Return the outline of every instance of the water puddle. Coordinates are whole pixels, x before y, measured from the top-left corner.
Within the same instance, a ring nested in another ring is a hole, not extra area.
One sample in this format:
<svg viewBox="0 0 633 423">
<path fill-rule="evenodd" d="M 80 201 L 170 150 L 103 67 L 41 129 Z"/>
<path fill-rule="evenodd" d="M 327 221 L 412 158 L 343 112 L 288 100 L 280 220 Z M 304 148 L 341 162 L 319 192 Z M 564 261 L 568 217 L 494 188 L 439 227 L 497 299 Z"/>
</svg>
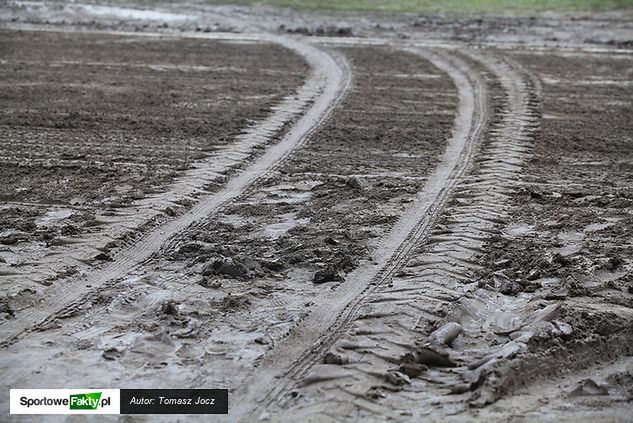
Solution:
<svg viewBox="0 0 633 423">
<path fill-rule="evenodd" d="M 296 219 L 296 213 L 287 213 L 278 217 L 282 220 L 280 222 L 272 223 L 264 226 L 264 227 L 261 231 L 257 233 L 258 236 L 267 238 L 272 240 L 277 239 L 284 235 L 291 229 L 299 225 L 304 225 L 309 223 L 310 219 L 306 218 Z"/>
<path fill-rule="evenodd" d="M 70 209 L 61 209 L 59 210 L 49 211 L 43 216 L 36 220 L 36 226 L 47 226 L 68 218 L 73 215 L 74 211 Z"/>
</svg>

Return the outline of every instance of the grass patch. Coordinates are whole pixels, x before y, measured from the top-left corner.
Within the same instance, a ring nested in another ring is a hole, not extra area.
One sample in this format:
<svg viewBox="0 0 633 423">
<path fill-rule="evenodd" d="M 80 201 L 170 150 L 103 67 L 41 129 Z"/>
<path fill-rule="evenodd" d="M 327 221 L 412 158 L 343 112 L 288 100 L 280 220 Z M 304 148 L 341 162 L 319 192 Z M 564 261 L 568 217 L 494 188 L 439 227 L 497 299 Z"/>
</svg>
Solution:
<svg viewBox="0 0 633 423">
<path fill-rule="evenodd" d="M 633 9 L 633 0 L 232 0 L 207 0 L 208 3 L 220 4 L 269 5 L 283 7 L 289 7 L 300 10 L 354 11 L 363 12 L 402 12 L 425 13 L 457 13 L 461 14 L 486 13 L 559 11 L 603 11 L 623 9 Z"/>
</svg>

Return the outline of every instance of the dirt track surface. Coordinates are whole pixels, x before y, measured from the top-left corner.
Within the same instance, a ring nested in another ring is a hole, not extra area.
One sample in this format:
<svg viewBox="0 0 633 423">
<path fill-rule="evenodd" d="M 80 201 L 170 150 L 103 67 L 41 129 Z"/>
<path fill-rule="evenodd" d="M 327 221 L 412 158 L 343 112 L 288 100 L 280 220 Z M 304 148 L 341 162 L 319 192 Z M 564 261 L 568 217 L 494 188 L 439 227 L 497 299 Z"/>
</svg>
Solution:
<svg viewBox="0 0 633 423">
<path fill-rule="evenodd" d="M 2 243 L 7 250 L 5 277 L 26 279 L 18 284 L 4 284 L 3 297 L 52 284 L 59 272 L 69 275 L 83 271 L 84 262 L 96 260 L 95 265 L 110 259 L 123 236 L 135 236 L 134 230 L 151 219 L 160 219 L 178 214 L 202 191 L 213 190 L 221 176 L 222 166 L 240 166 L 238 152 L 253 155 L 256 151 L 240 150 L 240 137 L 254 121 L 263 119 L 304 81 L 307 65 L 283 48 L 272 44 L 219 42 L 85 34 L 3 32 L 3 38 L 2 142 L 4 147 L 0 175 L 2 182 Z M 186 171 L 200 166 L 203 161 L 213 161 L 215 176 Z M 179 194 L 163 195 L 178 185 L 186 184 L 197 190 L 178 188 Z M 226 158 L 223 152 L 230 147 L 232 157 Z M 21 306 L 8 304 L 11 309 Z"/>
<path fill-rule="evenodd" d="M 1 63 L 2 229 L 0 354 L 3 388 L 90 386 L 229 388 L 231 409 L 226 421 L 361 421 L 582 420 L 628 421 L 633 397 L 633 275 L 631 234 L 633 202 L 633 52 L 622 47 L 633 28 L 618 20 L 610 33 L 595 20 L 579 21 L 580 29 L 559 28 L 571 44 L 555 47 L 542 30 L 560 17 L 513 23 L 517 36 L 532 43 L 519 46 L 485 19 L 476 30 L 466 21 L 451 22 L 455 37 L 438 30 L 436 21 L 412 25 L 406 38 L 360 22 L 353 33 L 364 31 L 372 38 L 355 38 L 335 27 L 331 33 L 308 30 L 306 38 L 300 16 L 266 15 L 245 33 L 212 32 L 248 21 L 252 9 L 194 7 L 173 13 L 166 9 L 156 14 L 76 6 L 46 6 L 11 3 L 12 29 L 0 31 Z M 469 35 L 489 45 L 468 46 L 458 41 Z M 37 31 L 16 31 L 27 20 Z M 217 22 L 214 28 L 199 27 L 209 20 Z"/>
</svg>

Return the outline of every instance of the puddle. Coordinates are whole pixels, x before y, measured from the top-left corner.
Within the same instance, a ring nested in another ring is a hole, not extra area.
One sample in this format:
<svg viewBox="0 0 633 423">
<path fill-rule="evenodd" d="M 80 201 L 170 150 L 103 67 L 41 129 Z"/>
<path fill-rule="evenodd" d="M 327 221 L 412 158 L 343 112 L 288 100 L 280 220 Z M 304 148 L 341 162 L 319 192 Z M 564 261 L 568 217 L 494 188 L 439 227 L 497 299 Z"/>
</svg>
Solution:
<svg viewBox="0 0 633 423">
<path fill-rule="evenodd" d="M 621 219 L 613 218 L 606 218 L 607 221 L 602 223 L 593 223 L 586 226 L 583 230 L 583 232 L 588 233 L 599 231 L 610 227 L 620 220 Z"/>
<path fill-rule="evenodd" d="M 192 19 L 194 16 L 149 10 L 143 10 L 109 6 L 87 5 L 81 5 L 81 7 L 85 12 L 100 16 L 106 15 L 124 19 L 148 20 L 171 21 L 179 21 Z"/>
<path fill-rule="evenodd" d="M 256 235 L 260 237 L 264 237 L 270 239 L 276 239 L 282 236 L 295 226 L 302 225 L 309 223 L 310 219 L 308 218 L 296 219 L 296 213 L 290 213 L 278 216 L 283 220 L 281 222 L 265 225 L 263 229 L 256 234 Z"/>
<path fill-rule="evenodd" d="M 583 230 L 583 232 L 593 232 L 602 230 L 607 228 L 614 225 L 613 224 L 613 223 L 608 222 L 606 223 L 595 223 L 587 225 Z"/>
<path fill-rule="evenodd" d="M 514 224 L 509 224 L 503 231 L 503 233 L 510 237 L 514 238 L 526 235 L 534 231 L 535 225 L 531 225 L 526 223 L 518 223 Z"/>
<path fill-rule="evenodd" d="M 585 234 L 581 232 L 562 232 L 557 235 L 557 239 L 562 242 L 564 246 L 553 250 L 564 256 L 568 256 L 576 253 L 580 251 L 582 247 Z"/>
<path fill-rule="evenodd" d="M 561 284 L 561 282 L 560 278 L 554 277 L 550 277 L 546 278 L 541 278 L 534 281 L 540 283 L 543 288 L 547 288 L 551 289 L 560 288 Z"/>
<path fill-rule="evenodd" d="M 260 203 L 273 204 L 285 203 L 290 204 L 295 204 L 305 202 L 309 200 L 312 194 L 310 190 L 319 183 L 314 182 L 303 181 L 293 185 L 291 184 L 276 185 L 265 190 L 265 192 L 253 196 L 252 199 Z"/>
<path fill-rule="evenodd" d="M 49 211 L 43 216 L 36 220 L 37 226 L 46 226 L 54 223 L 61 220 L 68 218 L 74 214 L 73 210 L 69 209 L 60 209 L 62 210 Z"/>
<path fill-rule="evenodd" d="M 557 86 L 563 84 L 578 86 L 583 87 L 597 86 L 620 87 L 627 87 L 632 86 L 633 82 L 627 80 L 617 79 L 607 79 L 599 78 L 601 79 L 571 80 L 562 80 L 557 78 L 545 77 L 543 79 L 544 84 L 549 85 L 555 85 Z"/>
</svg>

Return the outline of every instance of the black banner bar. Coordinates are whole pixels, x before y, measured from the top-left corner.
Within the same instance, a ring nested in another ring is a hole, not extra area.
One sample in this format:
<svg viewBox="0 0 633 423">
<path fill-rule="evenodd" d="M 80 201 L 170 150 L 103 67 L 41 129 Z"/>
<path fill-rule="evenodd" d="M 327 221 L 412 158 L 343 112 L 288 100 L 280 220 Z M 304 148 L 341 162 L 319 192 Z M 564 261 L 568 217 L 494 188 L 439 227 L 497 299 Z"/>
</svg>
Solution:
<svg viewBox="0 0 633 423">
<path fill-rule="evenodd" d="M 228 414 L 228 390 L 224 389 L 120 389 L 120 414 Z"/>
</svg>

